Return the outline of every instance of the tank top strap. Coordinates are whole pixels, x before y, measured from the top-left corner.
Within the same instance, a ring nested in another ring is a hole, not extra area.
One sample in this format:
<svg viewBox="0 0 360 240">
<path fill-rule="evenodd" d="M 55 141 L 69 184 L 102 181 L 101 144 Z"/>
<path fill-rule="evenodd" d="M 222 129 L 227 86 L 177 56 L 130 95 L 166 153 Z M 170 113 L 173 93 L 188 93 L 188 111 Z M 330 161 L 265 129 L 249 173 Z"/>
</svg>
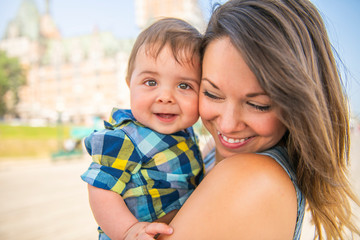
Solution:
<svg viewBox="0 0 360 240">
<path fill-rule="evenodd" d="M 297 197 L 297 218 L 295 230 L 293 239 L 295 240 L 299 240 L 301 235 L 302 224 L 304 216 L 305 210 L 305 198 L 300 189 L 297 183 L 297 178 L 292 165 L 286 149 L 285 147 L 277 146 L 275 147 L 267 150 L 263 152 L 259 152 L 258 154 L 265 155 L 270 157 L 274 159 L 286 172 L 290 178 L 295 188 Z"/>
</svg>

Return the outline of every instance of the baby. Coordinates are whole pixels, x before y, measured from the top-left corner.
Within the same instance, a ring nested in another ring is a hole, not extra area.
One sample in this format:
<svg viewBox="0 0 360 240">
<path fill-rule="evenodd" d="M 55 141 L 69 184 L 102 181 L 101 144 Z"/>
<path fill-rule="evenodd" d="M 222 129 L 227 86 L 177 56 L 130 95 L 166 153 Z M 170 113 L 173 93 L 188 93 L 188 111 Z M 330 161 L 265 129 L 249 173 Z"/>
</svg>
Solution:
<svg viewBox="0 0 360 240">
<path fill-rule="evenodd" d="M 99 226 L 99 239 L 135 239 L 145 235 L 154 238 L 157 233 L 166 234 L 171 234 L 171 228 L 164 224 L 150 223 L 154 221 L 158 222 L 169 223 L 174 216 L 203 178 L 204 168 L 196 137 L 191 126 L 199 119 L 198 98 L 201 73 L 200 53 L 201 35 L 195 28 L 182 20 L 171 18 L 166 18 L 156 22 L 140 33 L 133 47 L 129 60 L 126 80 L 130 90 L 131 110 L 124 110 L 114 109 L 109 122 L 105 122 L 105 129 L 101 131 L 95 131 L 85 139 L 85 146 L 93 160 L 89 168 L 81 177 L 89 185 L 89 200 L 95 218 Z"/>
</svg>

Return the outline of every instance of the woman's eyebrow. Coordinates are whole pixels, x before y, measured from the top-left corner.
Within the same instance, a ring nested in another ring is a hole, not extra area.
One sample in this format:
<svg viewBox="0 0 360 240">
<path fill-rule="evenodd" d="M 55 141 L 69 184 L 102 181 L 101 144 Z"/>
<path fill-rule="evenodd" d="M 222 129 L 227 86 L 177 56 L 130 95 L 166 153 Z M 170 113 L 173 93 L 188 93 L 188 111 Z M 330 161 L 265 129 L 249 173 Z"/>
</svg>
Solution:
<svg viewBox="0 0 360 240">
<path fill-rule="evenodd" d="M 218 87 L 208 79 L 206 78 L 202 78 L 202 81 L 206 81 L 216 89 L 220 90 L 219 89 L 219 87 Z"/>
<path fill-rule="evenodd" d="M 246 94 L 246 98 L 247 97 L 251 98 L 264 95 L 265 96 L 269 96 L 264 92 L 257 92 L 253 93 L 250 93 Z"/>
<path fill-rule="evenodd" d="M 251 98 L 253 98 L 259 96 L 268 96 L 265 92 L 261 91 L 262 92 L 255 92 L 246 94 L 246 97 Z M 206 81 L 216 89 L 220 90 L 219 89 L 219 87 L 218 87 L 208 79 L 206 78 L 202 78 L 202 81 Z"/>
</svg>

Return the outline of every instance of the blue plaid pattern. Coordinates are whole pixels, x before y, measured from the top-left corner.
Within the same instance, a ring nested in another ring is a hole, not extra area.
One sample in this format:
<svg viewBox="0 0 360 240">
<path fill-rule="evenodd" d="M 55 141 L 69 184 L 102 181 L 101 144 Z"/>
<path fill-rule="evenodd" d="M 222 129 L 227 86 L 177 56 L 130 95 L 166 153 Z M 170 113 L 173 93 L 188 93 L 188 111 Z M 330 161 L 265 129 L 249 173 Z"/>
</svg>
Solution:
<svg viewBox="0 0 360 240">
<path fill-rule="evenodd" d="M 80 177 L 86 182 L 93 186 L 104 189 L 114 191 L 122 196 L 130 210 L 139 221 L 154 221 L 172 210 L 179 209 L 202 179 L 204 174 L 204 166 L 198 146 L 196 137 L 192 128 L 169 135 L 165 135 L 154 131 L 137 122 L 129 110 L 122 110 L 114 109 L 110 121 L 105 123 L 105 130 L 95 131 L 85 139 L 85 145 L 88 152 L 92 157 L 93 161 L 88 170 Z"/>
</svg>

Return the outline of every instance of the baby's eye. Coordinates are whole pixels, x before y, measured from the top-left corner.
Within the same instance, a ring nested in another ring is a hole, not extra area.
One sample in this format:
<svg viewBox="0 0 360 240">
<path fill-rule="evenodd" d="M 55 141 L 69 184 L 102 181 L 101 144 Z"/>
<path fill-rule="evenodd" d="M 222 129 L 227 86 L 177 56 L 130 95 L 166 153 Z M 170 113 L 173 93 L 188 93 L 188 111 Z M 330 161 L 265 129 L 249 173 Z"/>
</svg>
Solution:
<svg viewBox="0 0 360 240">
<path fill-rule="evenodd" d="M 185 83 L 180 83 L 178 87 L 181 89 L 190 89 L 191 87 L 191 86 Z"/>
<path fill-rule="evenodd" d="M 145 83 L 146 85 L 151 86 L 156 86 L 157 84 L 155 80 L 147 80 Z"/>
</svg>

